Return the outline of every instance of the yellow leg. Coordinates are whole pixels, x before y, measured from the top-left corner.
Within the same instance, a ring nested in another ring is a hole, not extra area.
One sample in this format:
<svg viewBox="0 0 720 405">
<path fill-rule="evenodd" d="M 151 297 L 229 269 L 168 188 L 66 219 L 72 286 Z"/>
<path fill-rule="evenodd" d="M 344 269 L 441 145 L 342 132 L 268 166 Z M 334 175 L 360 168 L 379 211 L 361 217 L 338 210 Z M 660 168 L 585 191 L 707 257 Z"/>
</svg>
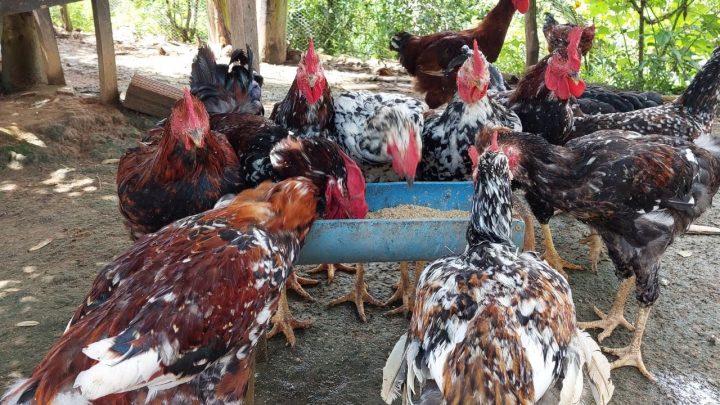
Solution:
<svg viewBox="0 0 720 405">
<path fill-rule="evenodd" d="M 287 344 L 294 348 L 296 341 L 294 333 L 294 329 L 304 329 L 310 327 L 314 321 L 308 320 L 301 321 L 293 318 L 288 305 L 286 287 L 282 288 L 277 310 L 271 319 L 273 325 L 271 331 L 266 335 L 270 338 L 281 332 L 284 334 L 287 340 Z"/>
<path fill-rule="evenodd" d="M 306 285 L 315 285 L 320 284 L 318 280 L 297 276 L 295 271 L 292 271 L 286 282 L 287 288 L 294 291 L 298 294 L 305 299 L 309 301 L 314 301 L 314 298 L 301 286 Z"/>
<path fill-rule="evenodd" d="M 337 263 L 335 264 L 322 264 L 313 269 L 308 272 L 314 274 L 326 271 L 327 273 L 328 284 L 334 280 L 336 271 L 343 271 L 349 273 L 356 273 L 356 267 L 349 266 L 342 264 Z"/>
<path fill-rule="evenodd" d="M 591 262 L 591 271 L 597 275 L 597 271 L 599 259 L 603 246 L 603 242 L 599 234 L 592 232 L 590 235 L 580 240 L 580 243 L 588 246 L 590 250 L 589 254 Z"/>
<path fill-rule="evenodd" d="M 618 290 L 616 297 L 607 315 L 595 306 L 593 308 L 595 312 L 600 319 L 595 321 L 587 322 L 578 322 L 578 328 L 586 329 L 600 328 L 604 330 L 598 336 L 598 341 L 602 342 L 605 338 L 609 337 L 617 326 L 620 325 L 631 331 L 635 331 L 635 327 L 626 320 L 624 316 L 624 308 L 630 293 L 633 289 L 635 285 L 635 276 L 634 276 L 623 281 Z"/>
<path fill-rule="evenodd" d="M 638 314 L 638 318 L 635 327 L 635 331 L 630 345 L 622 348 L 611 348 L 603 347 L 602 350 L 619 358 L 611 364 L 611 369 L 628 366 L 635 367 L 648 379 L 655 382 L 656 380 L 652 373 L 647 370 L 642 357 L 641 346 L 645 328 L 650 311 L 650 307 L 640 307 Z"/>
<path fill-rule="evenodd" d="M 393 303 L 400 300 L 402 301 L 402 305 L 392 310 L 387 311 L 385 315 L 405 314 L 411 309 L 413 298 L 414 288 L 410 280 L 408 266 L 408 262 L 400 262 L 400 279 L 397 288 L 394 293 L 382 306 L 388 306 Z"/>
<path fill-rule="evenodd" d="M 363 322 L 367 321 L 364 309 L 364 304 L 366 303 L 382 307 L 383 303 L 370 295 L 367 289 L 368 287 L 364 280 L 364 264 L 357 264 L 357 269 L 354 289 L 347 294 L 330 302 L 329 305 L 334 306 L 346 302 L 351 302 L 355 304 L 358 314 Z"/>
<path fill-rule="evenodd" d="M 545 251 L 543 257 L 551 266 L 557 270 L 567 278 L 564 269 L 582 270 L 583 268 L 562 258 L 555 248 L 552 235 L 549 224 L 542 224 L 541 227 L 543 232 Z"/>
</svg>

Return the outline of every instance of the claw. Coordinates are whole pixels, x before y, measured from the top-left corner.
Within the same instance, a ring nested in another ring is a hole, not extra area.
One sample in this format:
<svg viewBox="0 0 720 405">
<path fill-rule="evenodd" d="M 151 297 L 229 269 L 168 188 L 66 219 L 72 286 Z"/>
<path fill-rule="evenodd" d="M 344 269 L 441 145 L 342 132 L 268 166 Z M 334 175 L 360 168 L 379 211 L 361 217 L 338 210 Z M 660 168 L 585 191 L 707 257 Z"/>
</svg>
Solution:
<svg viewBox="0 0 720 405">
<path fill-rule="evenodd" d="M 301 321 L 292 317 L 287 300 L 286 288 L 283 288 L 281 292 L 278 308 L 275 314 L 271 319 L 273 325 L 271 331 L 266 335 L 270 338 L 281 332 L 285 335 L 288 345 L 294 348 L 296 341 L 294 333 L 294 329 L 304 329 L 308 328 L 313 324 L 313 320 L 305 320 Z"/>
<path fill-rule="evenodd" d="M 596 274 L 598 266 L 599 258 L 602 251 L 603 245 L 602 239 L 600 237 L 597 233 L 593 233 L 588 236 L 580 240 L 579 242 L 588 246 L 590 250 L 589 254 L 591 262 L 591 271 Z"/>
<path fill-rule="evenodd" d="M 383 303 L 369 294 L 367 285 L 364 281 L 364 266 L 358 263 L 355 284 L 354 288 L 349 293 L 330 302 L 328 306 L 334 306 L 346 302 L 351 302 L 355 304 L 358 314 L 363 322 L 367 322 L 367 318 L 364 309 L 364 304 L 366 303 L 377 306 L 382 306 Z"/>
<path fill-rule="evenodd" d="M 349 273 L 356 273 L 356 267 L 349 266 L 342 264 L 336 263 L 338 264 L 322 264 L 311 270 L 307 273 L 314 274 L 326 271 L 327 273 L 328 284 L 332 283 L 335 277 L 335 271 L 341 271 Z"/>
<path fill-rule="evenodd" d="M 315 299 L 301 286 L 306 285 L 316 285 L 320 283 L 318 280 L 297 276 L 294 270 L 288 278 L 286 282 L 287 288 L 294 291 L 299 295 L 305 299 L 309 301 L 315 301 Z"/>
<path fill-rule="evenodd" d="M 610 311 L 606 314 L 594 305 L 593 310 L 600 319 L 595 321 L 587 322 L 578 322 L 578 328 L 586 329 L 600 328 L 604 330 L 598 335 L 598 339 L 601 343 L 605 338 L 609 337 L 619 324 L 631 331 L 635 331 L 635 327 L 624 318 L 624 308 L 628 297 L 635 283 L 635 277 L 624 280 L 620 287 Z"/>
</svg>

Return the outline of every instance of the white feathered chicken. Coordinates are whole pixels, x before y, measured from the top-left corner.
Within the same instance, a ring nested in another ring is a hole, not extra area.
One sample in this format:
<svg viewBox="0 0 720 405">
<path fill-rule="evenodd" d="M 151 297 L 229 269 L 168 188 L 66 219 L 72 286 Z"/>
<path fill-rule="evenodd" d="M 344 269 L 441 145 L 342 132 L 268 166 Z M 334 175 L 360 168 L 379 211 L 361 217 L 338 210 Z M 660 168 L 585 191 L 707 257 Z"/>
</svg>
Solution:
<svg viewBox="0 0 720 405">
<path fill-rule="evenodd" d="M 574 404 L 581 400 L 584 370 L 589 376 L 595 401 L 600 404 L 608 403 L 614 390 L 610 377 L 609 364 L 592 337 L 576 328 L 575 311 L 569 286 L 563 277 L 533 253 L 518 254 L 511 242 L 511 178 L 507 157 L 497 148 L 497 133 L 491 136 L 484 131 L 479 142 L 490 146 L 480 158 L 474 174 L 476 178 L 471 217 L 467 232 L 468 247 L 462 255 L 436 260 L 422 272 L 409 332 L 397 342 L 384 368 L 382 397 L 388 404 L 401 395 L 404 401 L 412 401 L 416 379 L 422 384 L 420 403 L 511 403 L 526 404 L 538 402 L 557 382 L 561 392 L 552 394 L 563 404 Z"/>
</svg>

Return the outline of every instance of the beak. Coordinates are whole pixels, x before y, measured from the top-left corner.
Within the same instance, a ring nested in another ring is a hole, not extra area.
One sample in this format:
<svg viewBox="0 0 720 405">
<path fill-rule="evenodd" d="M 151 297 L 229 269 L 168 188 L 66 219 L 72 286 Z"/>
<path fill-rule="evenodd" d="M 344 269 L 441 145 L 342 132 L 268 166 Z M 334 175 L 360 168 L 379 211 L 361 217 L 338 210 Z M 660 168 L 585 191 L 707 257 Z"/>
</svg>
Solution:
<svg viewBox="0 0 720 405">
<path fill-rule="evenodd" d="M 311 88 L 315 87 L 315 84 L 317 80 L 317 77 L 314 75 L 309 75 L 308 78 L 308 83 Z"/>
<path fill-rule="evenodd" d="M 576 71 L 577 72 L 573 72 L 568 76 L 576 83 L 578 83 L 580 80 L 580 73 Z"/>
<path fill-rule="evenodd" d="M 202 143 L 203 139 L 203 131 L 201 128 L 197 128 L 193 130 L 192 131 L 190 135 L 190 136 L 192 140 L 196 147 L 200 147 Z"/>
<path fill-rule="evenodd" d="M 409 188 L 412 188 L 414 184 L 414 179 L 412 178 L 407 178 L 406 176 L 406 181 L 408 185 Z"/>
</svg>

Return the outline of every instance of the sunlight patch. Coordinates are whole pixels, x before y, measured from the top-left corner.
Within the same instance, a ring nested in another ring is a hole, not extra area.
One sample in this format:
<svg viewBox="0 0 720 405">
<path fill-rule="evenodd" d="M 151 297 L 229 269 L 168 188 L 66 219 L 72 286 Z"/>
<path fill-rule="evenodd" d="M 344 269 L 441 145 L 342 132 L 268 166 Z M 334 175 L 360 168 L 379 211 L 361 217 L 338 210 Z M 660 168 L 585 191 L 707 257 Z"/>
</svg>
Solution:
<svg viewBox="0 0 720 405">
<path fill-rule="evenodd" d="M 0 127 L 0 132 L 1 132 L 20 141 L 26 142 L 36 146 L 45 148 L 46 144 L 39 138 L 33 133 L 24 131 L 20 129 L 15 125 L 10 125 L 8 128 Z"/>
</svg>

